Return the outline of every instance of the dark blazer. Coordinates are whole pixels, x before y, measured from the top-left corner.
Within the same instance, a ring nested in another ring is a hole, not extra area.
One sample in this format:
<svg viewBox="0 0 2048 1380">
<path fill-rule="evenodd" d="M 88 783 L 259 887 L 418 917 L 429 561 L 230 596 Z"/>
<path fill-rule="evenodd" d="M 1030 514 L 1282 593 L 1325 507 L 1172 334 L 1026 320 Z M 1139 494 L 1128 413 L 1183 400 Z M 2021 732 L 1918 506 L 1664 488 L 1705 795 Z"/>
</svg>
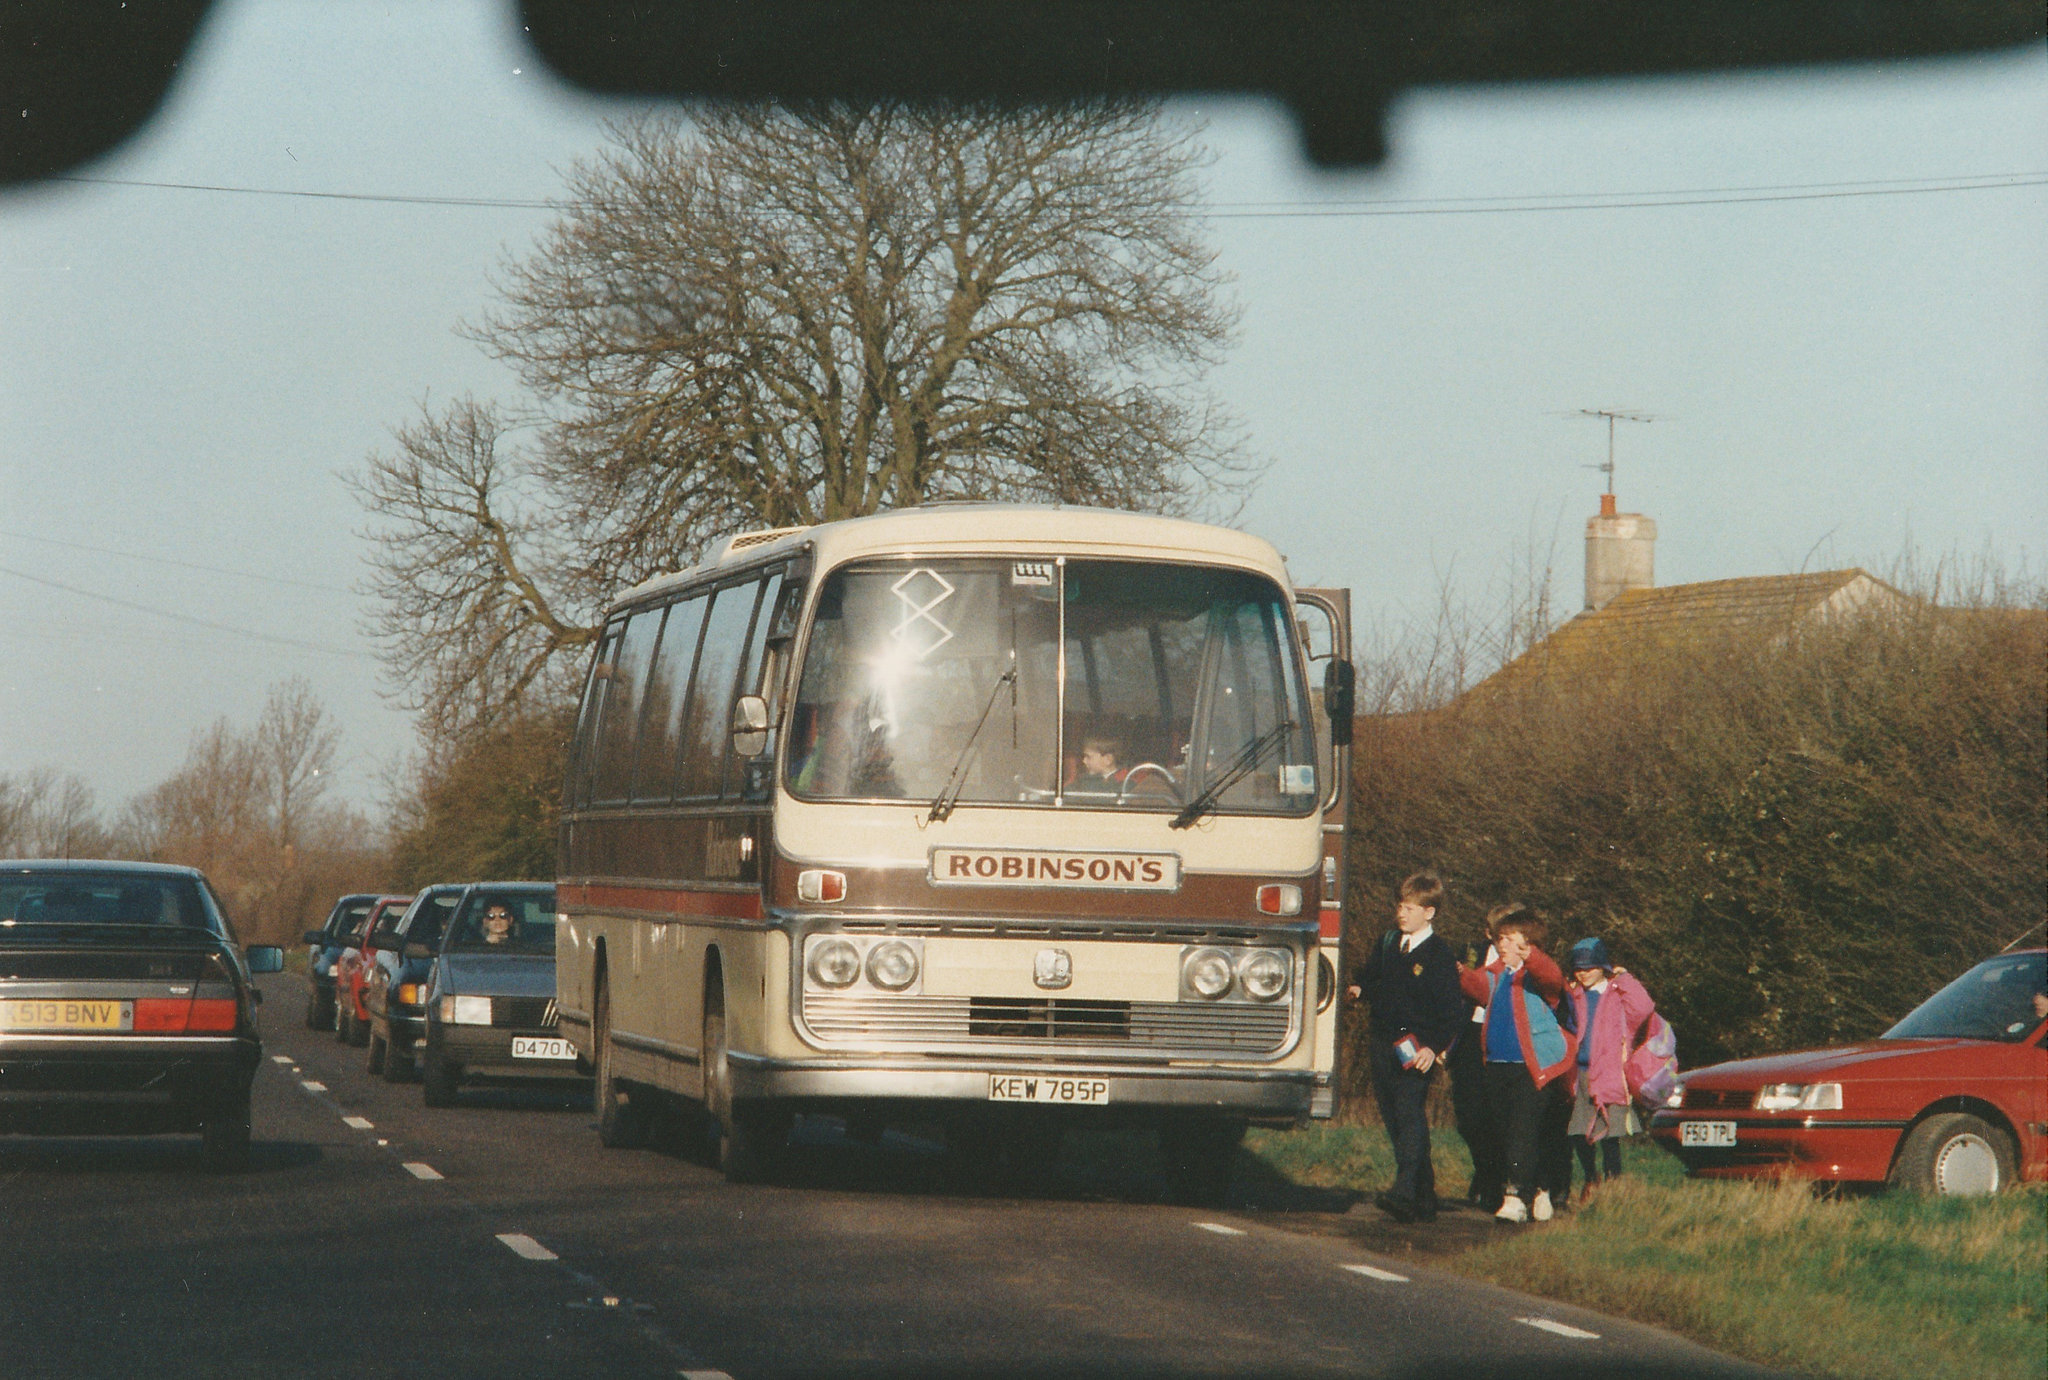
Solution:
<svg viewBox="0 0 2048 1380">
<path fill-rule="evenodd" d="M 1374 1038 L 1393 1042 L 1404 1033 L 1413 1033 L 1419 1042 L 1442 1055 L 1470 1021 L 1470 1005 L 1460 991 L 1455 954 L 1436 932 L 1405 955 L 1399 947 L 1404 936 L 1396 929 L 1381 935 L 1364 963 L 1355 970 L 1353 983 L 1361 989 L 1361 999 L 1371 1005 L 1370 1030 Z"/>
</svg>

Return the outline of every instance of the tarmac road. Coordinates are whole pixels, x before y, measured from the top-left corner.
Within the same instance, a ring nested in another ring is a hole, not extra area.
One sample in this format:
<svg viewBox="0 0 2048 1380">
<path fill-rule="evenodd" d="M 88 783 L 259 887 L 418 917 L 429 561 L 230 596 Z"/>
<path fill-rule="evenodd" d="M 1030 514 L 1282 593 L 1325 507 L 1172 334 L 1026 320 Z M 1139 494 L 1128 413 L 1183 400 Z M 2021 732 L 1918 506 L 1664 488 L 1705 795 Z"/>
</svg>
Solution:
<svg viewBox="0 0 2048 1380">
<path fill-rule="evenodd" d="M 300 979 L 266 978 L 266 1057 L 256 1085 L 254 1167 L 245 1175 L 214 1177 L 199 1170 L 196 1138 L 112 1140 L 0 1138 L 0 1377 L 109 1376 L 771 1376 L 823 1374 L 1030 1376 L 1185 1374 L 1564 1377 L 1718 1377 L 1768 1374 L 1653 1329 L 1466 1281 L 1302 1225 L 1305 1214 L 1164 1206 L 1147 1183 L 1054 1170 L 1022 1191 L 1001 1189 L 929 1144 L 891 1135 L 875 1146 L 848 1142 L 833 1123 L 803 1123 L 789 1173 L 778 1185 L 734 1186 L 675 1150 L 606 1151 L 597 1144 L 585 1088 L 468 1092 L 457 1109 L 425 1109 L 417 1085 L 390 1085 L 363 1072 L 363 1053 L 303 1027 Z"/>
</svg>

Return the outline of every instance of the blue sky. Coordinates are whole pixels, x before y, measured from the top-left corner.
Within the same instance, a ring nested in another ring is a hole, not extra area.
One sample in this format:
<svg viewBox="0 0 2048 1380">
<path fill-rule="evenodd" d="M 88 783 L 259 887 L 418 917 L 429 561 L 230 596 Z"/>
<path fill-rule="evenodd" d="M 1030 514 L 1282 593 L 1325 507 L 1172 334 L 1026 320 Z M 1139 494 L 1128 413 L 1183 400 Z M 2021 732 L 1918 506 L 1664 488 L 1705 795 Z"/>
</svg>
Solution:
<svg viewBox="0 0 2048 1380">
<path fill-rule="evenodd" d="M 1606 431 L 1576 409 L 1632 407 L 1657 420 L 1621 429 L 1617 486 L 1623 506 L 1657 518 L 1659 583 L 1892 561 L 1910 545 L 2039 572 L 2048 521 L 2048 53 L 1799 73 L 1410 94 L 1392 111 L 1390 163 L 1370 173 L 1322 174 L 1303 164 L 1285 112 L 1253 101 L 1184 102 L 1175 113 L 1208 122 L 1211 231 L 1244 312 L 1240 342 L 1214 381 L 1270 467 L 1240 522 L 1281 546 L 1301 582 L 1349 584 L 1362 619 L 1389 631 L 1432 616 L 1443 582 L 1484 607 L 1528 549 L 1555 551 L 1560 601 L 1577 606 L 1582 523 L 1597 501 Z M 429 394 L 511 395 L 509 378 L 451 329 L 488 303 L 490 269 L 544 228 L 546 211 L 256 196 L 71 182 L 0 192 L 0 571 L 0 664 L 0 772 L 47 766 L 81 773 L 109 808 L 176 768 L 192 730 L 222 715 L 248 723 L 275 679 L 305 674 L 346 731 L 343 790 L 369 805 L 379 768 L 409 747 L 410 721 L 384 701 L 362 621 L 360 515 L 339 481 Z M 85 177 L 307 191 L 542 200 L 559 191 L 558 169 L 600 144 L 604 118 L 631 110 L 566 91 L 523 50 L 510 7 L 250 0 L 219 4 L 159 120 Z M 1530 198 L 1665 193 L 1714 204 L 1529 211 Z M 1969 191 L 1871 190 L 2030 173 L 2035 184 Z M 113 599 L 269 637 L 265 641 L 109 602 Z"/>
</svg>

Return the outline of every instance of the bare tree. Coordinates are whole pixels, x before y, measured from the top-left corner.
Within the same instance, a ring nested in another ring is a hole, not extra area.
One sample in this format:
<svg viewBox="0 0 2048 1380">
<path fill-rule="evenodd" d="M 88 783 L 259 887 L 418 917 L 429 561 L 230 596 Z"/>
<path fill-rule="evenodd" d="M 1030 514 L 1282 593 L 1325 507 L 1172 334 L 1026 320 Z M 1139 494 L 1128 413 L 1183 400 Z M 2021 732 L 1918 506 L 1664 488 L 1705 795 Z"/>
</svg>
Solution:
<svg viewBox="0 0 2048 1380">
<path fill-rule="evenodd" d="M 41 767 L 18 777 L 0 773 L 0 857 L 89 857 L 104 852 L 108 842 L 91 789 L 81 778 Z"/>
<path fill-rule="evenodd" d="M 395 678 L 432 733 L 487 721 L 549 679 L 564 650 L 588 643 L 596 603 L 618 585 L 689 563 L 716 534 L 746 527 L 809 524 L 946 498 L 1019 498 L 1183 512 L 1243 490 L 1252 476 L 1233 425 L 1202 386 L 1235 322 L 1192 210 L 1203 147 L 1145 103 L 1099 102 L 1065 107 L 737 106 L 616 125 L 613 145 L 569 173 L 569 209 L 531 256 L 506 268 L 499 307 L 471 332 L 533 391 L 522 445 L 506 412 L 464 399 L 397 430 L 398 453 L 372 457 L 356 488 L 375 519 L 377 620 Z"/>
</svg>

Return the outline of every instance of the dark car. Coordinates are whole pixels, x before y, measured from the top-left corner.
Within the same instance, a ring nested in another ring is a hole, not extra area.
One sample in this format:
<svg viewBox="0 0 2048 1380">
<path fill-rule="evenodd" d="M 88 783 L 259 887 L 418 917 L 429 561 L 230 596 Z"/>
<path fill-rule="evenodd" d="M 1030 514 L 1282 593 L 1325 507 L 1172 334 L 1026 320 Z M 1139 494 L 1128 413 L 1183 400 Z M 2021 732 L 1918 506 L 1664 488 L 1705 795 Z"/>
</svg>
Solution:
<svg viewBox="0 0 2048 1380">
<path fill-rule="evenodd" d="M 362 969 L 362 1000 L 367 1032 L 367 1071 L 391 1082 L 408 1082 L 415 1069 L 414 1050 L 424 1032 L 426 982 L 433 948 L 437 948 L 448 922 L 468 889 L 462 885 L 435 885 L 422 890 L 385 930 L 383 924 L 373 926 Z M 407 956 L 405 950 L 414 945 L 424 946 L 429 956 Z"/>
<path fill-rule="evenodd" d="M 305 932 L 303 940 L 309 947 L 307 979 L 309 989 L 306 1016 L 306 1028 L 318 1030 L 333 1029 L 337 1014 L 335 991 L 335 966 L 352 935 L 379 898 L 375 893 L 345 895 L 338 899 L 322 927 Z"/>
<path fill-rule="evenodd" d="M 547 884 L 491 884 L 472 887 L 444 938 L 432 970 L 423 1054 L 423 1091 L 427 1106 L 452 1106 L 464 1082 L 544 1080 L 587 1077 L 590 1072 L 557 1028 L 555 993 L 555 888 Z"/>
<path fill-rule="evenodd" d="M 204 1160 L 213 1168 L 240 1168 L 249 1156 L 251 1083 L 261 1056 L 251 972 L 280 972 L 283 950 L 267 945 L 242 949 L 204 875 L 193 869 L 152 864 L 75 861 L 0 861 L 0 1131 L 33 1134 L 201 1134 Z"/>
<path fill-rule="evenodd" d="M 368 1013 L 364 1006 L 364 992 L 369 966 L 379 943 L 389 944 L 395 935 L 396 927 L 413 898 L 409 895 L 380 897 L 365 917 L 350 930 L 335 966 L 337 1013 L 334 1029 L 339 1042 L 361 1047 L 369 1043 Z"/>
<path fill-rule="evenodd" d="M 2048 950 L 2003 954 L 1977 965 L 1923 1003 L 1878 1039 L 1837 1047 L 1720 1064 L 1686 1073 L 1673 1095 L 1673 1106 L 1654 1114 L 1651 1132 L 1695 1174 L 1704 1177 L 1764 1177 L 1787 1173 L 1843 1183 L 1882 1183 L 1948 1195 L 1993 1192 L 2019 1180 L 2048 1180 Z"/>
</svg>

